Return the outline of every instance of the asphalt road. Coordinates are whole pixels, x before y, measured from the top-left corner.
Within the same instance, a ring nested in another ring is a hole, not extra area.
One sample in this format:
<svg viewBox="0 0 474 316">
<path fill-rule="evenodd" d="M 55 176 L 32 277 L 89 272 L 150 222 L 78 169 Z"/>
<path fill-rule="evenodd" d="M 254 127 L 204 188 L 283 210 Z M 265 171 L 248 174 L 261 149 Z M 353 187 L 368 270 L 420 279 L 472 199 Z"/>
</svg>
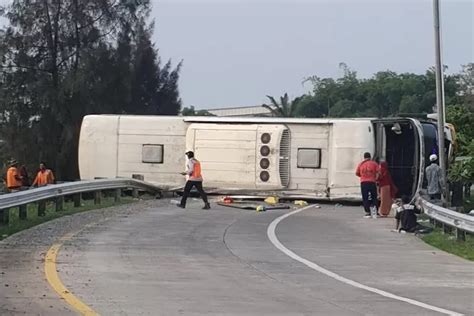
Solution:
<svg viewBox="0 0 474 316">
<path fill-rule="evenodd" d="M 59 277 L 68 291 L 100 315 L 402 315 L 440 315 L 452 313 L 474 315 L 474 264 L 426 245 L 415 236 L 392 233 L 393 219 L 363 219 L 361 208 L 324 205 L 320 209 L 309 208 L 281 220 L 274 231 L 274 235 L 281 244 L 280 249 L 269 238 L 268 226 L 290 210 L 278 210 L 259 213 L 252 211 L 218 207 L 204 212 L 199 201 L 190 201 L 187 210 L 178 209 L 167 200 L 141 202 L 127 206 L 69 216 L 13 236 L 0 243 L 0 314 L 57 315 L 76 314 L 75 310 L 55 293 L 44 277 L 44 254 L 64 234 L 78 232 L 64 241 L 56 262 Z"/>
</svg>

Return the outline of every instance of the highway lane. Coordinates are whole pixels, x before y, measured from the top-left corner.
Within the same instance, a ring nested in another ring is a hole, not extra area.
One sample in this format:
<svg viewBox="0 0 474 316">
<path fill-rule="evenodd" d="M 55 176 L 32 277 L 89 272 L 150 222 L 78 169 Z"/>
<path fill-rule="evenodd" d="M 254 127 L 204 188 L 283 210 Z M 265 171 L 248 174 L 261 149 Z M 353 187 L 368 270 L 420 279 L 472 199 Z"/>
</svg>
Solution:
<svg viewBox="0 0 474 316">
<path fill-rule="evenodd" d="M 71 290 L 102 314 L 146 315 L 194 314 L 311 314 L 325 315 L 438 314 L 425 309 L 349 286 L 310 269 L 290 258 L 274 247 L 267 237 L 267 227 L 276 217 L 288 211 L 274 211 L 262 213 L 224 208 L 202 211 L 195 201 L 188 210 L 176 210 L 173 206 L 145 209 L 137 216 L 112 221 L 83 233 L 71 243 L 61 257 L 64 262 L 64 280 Z M 334 208 L 331 204 L 320 209 L 309 209 L 285 220 L 277 228 L 276 233 L 284 244 L 302 256 L 346 277 L 383 290 L 455 311 L 473 314 L 473 280 L 465 277 L 473 274 L 474 268 L 471 263 L 433 249 L 414 237 L 390 233 L 391 219 L 369 220 L 361 218 L 359 209 L 355 207 Z M 439 296 L 450 299 L 440 301 Z"/>
<path fill-rule="evenodd" d="M 166 200 L 138 203 L 130 210 L 104 215 L 97 219 L 90 218 L 89 223 L 94 223 L 64 243 L 58 255 L 57 266 L 61 280 L 67 289 L 92 309 L 103 315 L 223 315 L 329 315 L 442 315 L 434 311 L 369 292 L 342 282 L 312 269 L 286 255 L 272 244 L 267 235 L 267 228 L 274 220 L 289 211 L 269 211 L 265 213 L 218 207 L 208 211 L 201 210 L 199 202 L 192 201 L 187 210 L 180 210 Z M 332 205 L 323 205 L 321 209 L 311 208 L 286 218 L 276 226 L 275 234 L 284 246 L 304 258 L 353 281 L 433 306 L 468 315 L 474 313 L 474 288 L 473 283 L 474 267 L 472 263 L 434 249 L 413 236 L 390 233 L 392 219 L 362 219 L 359 207 L 336 208 Z M 72 308 L 58 299 L 58 315 L 65 308 L 72 312 Z M 17 304 L 10 299 L 9 310 Z"/>
</svg>

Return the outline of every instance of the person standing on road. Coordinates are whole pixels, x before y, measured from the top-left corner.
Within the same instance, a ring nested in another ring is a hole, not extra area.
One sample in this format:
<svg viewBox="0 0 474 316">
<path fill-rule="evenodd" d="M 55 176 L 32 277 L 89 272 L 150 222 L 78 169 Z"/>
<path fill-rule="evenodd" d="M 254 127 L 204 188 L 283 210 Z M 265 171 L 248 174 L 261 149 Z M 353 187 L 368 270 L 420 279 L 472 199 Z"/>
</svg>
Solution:
<svg viewBox="0 0 474 316">
<path fill-rule="evenodd" d="M 24 165 L 22 165 L 19 170 L 19 173 L 22 180 L 22 187 L 24 188 L 28 188 L 30 185 L 30 181 L 26 166 Z"/>
<path fill-rule="evenodd" d="M 11 160 L 9 165 L 10 165 L 9 169 L 7 171 L 6 176 L 6 180 L 7 188 L 9 192 L 14 192 L 20 190 L 22 185 L 22 179 L 19 172 L 18 167 L 18 162 L 15 160 Z"/>
<path fill-rule="evenodd" d="M 380 194 L 380 215 L 385 216 L 389 215 L 393 201 L 396 195 L 398 190 L 394 183 L 390 174 L 387 162 L 381 161 L 379 169 L 379 175 L 378 182 Z"/>
<path fill-rule="evenodd" d="M 427 188 L 427 192 L 431 200 L 441 200 L 441 194 L 443 186 L 444 177 L 443 177 L 441 168 L 436 162 L 438 158 L 436 154 L 432 154 L 429 158 L 431 163 L 430 166 L 426 167 L 425 171 L 428 184 Z"/>
<path fill-rule="evenodd" d="M 371 207 L 377 207 L 377 188 L 376 184 L 378 176 L 378 171 L 379 167 L 377 163 L 371 159 L 371 154 L 368 152 L 364 152 L 364 160 L 358 165 L 355 173 L 360 179 L 361 190 L 363 201 L 364 208 L 365 212 L 365 217 L 368 218 L 371 216 L 370 211 Z"/>
<path fill-rule="evenodd" d="M 183 195 L 180 204 L 177 205 L 181 208 L 186 208 L 186 201 L 189 195 L 192 188 L 196 187 L 202 198 L 205 203 L 203 209 L 210 209 L 210 205 L 208 201 L 207 196 L 204 190 L 202 185 L 203 181 L 201 170 L 201 165 L 199 161 L 194 157 L 194 152 L 188 151 L 186 155 L 188 159 L 187 164 L 187 170 L 180 174 L 188 176 L 187 181 L 185 185 Z"/>
<path fill-rule="evenodd" d="M 32 186 L 37 186 L 39 187 L 44 186 L 49 184 L 53 184 L 55 180 L 53 172 L 49 169 L 47 169 L 45 162 L 41 162 L 39 168 L 39 170 L 36 177 L 33 182 Z"/>
</svg>

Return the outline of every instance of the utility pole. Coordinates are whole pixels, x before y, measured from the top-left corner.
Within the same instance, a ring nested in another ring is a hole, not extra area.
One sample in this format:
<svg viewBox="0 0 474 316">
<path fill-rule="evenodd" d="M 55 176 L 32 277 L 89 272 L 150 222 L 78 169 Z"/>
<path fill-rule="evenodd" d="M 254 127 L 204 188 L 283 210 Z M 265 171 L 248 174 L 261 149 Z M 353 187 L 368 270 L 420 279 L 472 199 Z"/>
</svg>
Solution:
<svg viewBox="0 0 474 316">
<path fill-rule="evenodd" d="M 443 204 L 446 203 L 448 195 L 447 188 L 447 174 L 446 172 L 447 168 L 445 150 L 445 136 L 444 132 L 445 120 L 445 109 L 444 86 L 444 66 L 442 62 L 441 49 L 441 40 L 439 0 L 433 0 L 434 25 L 435 45 L 435 55 L 436 85 L 437 115 L 438 133 L 438 149 L 439 147 L 438 157 L 444 180 L 443 197 Z"/>
</svg>

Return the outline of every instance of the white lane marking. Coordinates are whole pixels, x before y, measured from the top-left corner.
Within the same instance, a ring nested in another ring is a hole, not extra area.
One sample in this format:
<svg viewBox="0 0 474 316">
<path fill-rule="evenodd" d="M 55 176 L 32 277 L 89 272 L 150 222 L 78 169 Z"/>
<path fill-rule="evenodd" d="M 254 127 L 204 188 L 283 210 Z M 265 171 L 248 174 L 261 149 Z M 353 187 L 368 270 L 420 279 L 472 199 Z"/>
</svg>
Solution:
<svg viewBox="0 0 474 316">
<path fill-rule="evenodd" d="M 311 208 L 313 206 L 310 206 L 288 213 L 277 218 L 268 226 L 267 235 L 269 239 L 275 247 L 291 258 L 302 263 L 312 269 L 323 274 L 346 284 L 389 298 L 405 302 L 416 306 L 448 315 L 455 316 L 463 316 L 463 314 L 437 307 L 415 300 L 397 295 L 372 287 L 365 285 L 342 276 L 324 268 L 313 262 L 299 256 L 287 248 L 280 242 L 275 233 L 276 227 L 281 221 L 290 216 Z"/>
</svg>

